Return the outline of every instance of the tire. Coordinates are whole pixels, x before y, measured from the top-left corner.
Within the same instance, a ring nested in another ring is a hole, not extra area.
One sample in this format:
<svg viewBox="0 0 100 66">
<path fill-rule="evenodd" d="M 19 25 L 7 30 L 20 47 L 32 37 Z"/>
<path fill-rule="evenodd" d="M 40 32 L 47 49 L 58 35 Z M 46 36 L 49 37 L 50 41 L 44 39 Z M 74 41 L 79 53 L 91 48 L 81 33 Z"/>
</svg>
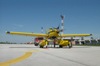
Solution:
<svg viewBox="0 0 100 66">
<path fill-rule="evenodd" d="M 62 45 L 59 45 L 59 48 L 62 48 Z"/>
<path fill-rule="evenodd" d="M 38 46 L 40 44 L 35 44 L 33 45 Z"/>
<path fill-rule="evenodd" d="M 40 46 L 40 48 L 43 48 L 43 46 Z"/>
</svg>

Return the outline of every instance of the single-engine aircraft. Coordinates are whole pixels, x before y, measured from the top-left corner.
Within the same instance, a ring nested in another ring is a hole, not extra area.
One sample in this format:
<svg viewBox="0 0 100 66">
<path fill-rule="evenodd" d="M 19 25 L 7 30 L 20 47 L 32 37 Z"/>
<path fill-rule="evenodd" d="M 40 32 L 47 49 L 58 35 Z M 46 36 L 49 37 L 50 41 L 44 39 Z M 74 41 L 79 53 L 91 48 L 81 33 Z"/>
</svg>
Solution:
<svg viewBox="0 0 100 66">
<path fill-rule="evenodd" d="M 39 44 L 40 48 L 44 48 L 42 47 L 46 46 L 46 48 L 49 43 L 49 41 L 52 40 L 54 41 L 54 46 L 55 48 L 55 44 L 58 44 L 61 49 L 63 46 L 69 46 L 70 49 L 72 47 L 72 43 L 68 40 L 64 40 L 61 38 L 66 37 L 84 37 L 93 35 L 91 34 L 61 34 L 60 32 L 64 31 L 62 30 L 64 29 L 59 29 L 59 25 L 57 28 L 49 28 L 49 29 L 46 34 L 40 33 L 36 33 L 22 32 L 13 32 L 7 31 L 6 34 L 17 35 L 31 36 L 41 37 L 44 39 L 40 41 Z M 61 15 L 62 20 L 62 24 L 63 26 L 63 22 L 64 16 Z M 49 39 L 50 39 L 50 40 L 49 40 Z"/>
<path fill-rule="evenodd" d="M 61 34 L 60 32 L 64 31 L 62 30 L 61 29 L 60 31 L 59 26 L 56 28 L 48 28 L 50 29 L 46 32 L 48 33 L 43 34 L 45 33 L 35 33 L 29 32 L 31 33 L 27 32 L 13 32 L 7 31 L 6 34 L 17 35 L 30 36 L 42 37 L 46 38 L 42 40 L 39 44 L 40 48 L 44 48 L 43 47 L 48 45 L 49 39 L 51 39 L 55 41 L 55 43 L 59 45 L 59 48 L 62 48 L 64 46 L 69 46 L 70 49 L 72 46 L 71 42 L 68 40 L 64 40 L 61 38 L 66 37 L 84 37 L 93 35 L 91 34 Z"/>
</svg>

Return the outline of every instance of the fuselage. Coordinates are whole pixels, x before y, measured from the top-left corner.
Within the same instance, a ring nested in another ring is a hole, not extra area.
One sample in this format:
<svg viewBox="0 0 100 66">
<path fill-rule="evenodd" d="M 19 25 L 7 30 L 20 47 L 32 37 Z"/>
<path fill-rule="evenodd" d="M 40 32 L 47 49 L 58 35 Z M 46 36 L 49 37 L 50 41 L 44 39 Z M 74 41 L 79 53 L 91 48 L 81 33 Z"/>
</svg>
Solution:
<svg viewBox="0 0 100 66">
<path fill-rule="evenodd" d="M 53 39 L 54 39 L 58 37 L 59 35 L 59 31 L 56 29 L 49 29 L 48 33 L 47 31 L 48 37 L 46 38 Z"/>
</svg>

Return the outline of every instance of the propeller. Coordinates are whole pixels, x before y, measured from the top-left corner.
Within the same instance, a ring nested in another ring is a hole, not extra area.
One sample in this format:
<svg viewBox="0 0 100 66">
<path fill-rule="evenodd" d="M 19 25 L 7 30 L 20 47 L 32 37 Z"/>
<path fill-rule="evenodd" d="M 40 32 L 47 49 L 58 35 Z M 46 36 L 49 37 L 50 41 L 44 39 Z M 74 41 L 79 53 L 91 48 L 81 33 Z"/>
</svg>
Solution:
<svg viewBox="0 0 100 66">
<path fill-rule="evenodd" d="M 60 28 L 60 24 L 57 28 L 58 30 Z"/>
<path fill-rule="evenodd" d="M 63 29 L 60 29 L 60 25 L 59 24 L 57 28 L 56 28 L 59 32 L 63 32 Z"/>
<path fill-rule="evenodd" d="M 62 30 L 58 30 L 61 32 L 63 32 L 63 29 L 60 29 Z"/>
<path fill-rule="evenodd" d="M 63 29 L 60 29 L 60 25 L 59 23 L 58 27 L 54 28 L 56 27 L 51 28 L 51 30 L 56 29 L 59 31 L 57 32 L 63 32 Z"/>
<path fill-rule="evenodd" d="M 64 29 L 60 29 L 60 25 L 56 28 L 60 31 L 58 32 L 62 32 L 63 30 Z"/>
</svg>

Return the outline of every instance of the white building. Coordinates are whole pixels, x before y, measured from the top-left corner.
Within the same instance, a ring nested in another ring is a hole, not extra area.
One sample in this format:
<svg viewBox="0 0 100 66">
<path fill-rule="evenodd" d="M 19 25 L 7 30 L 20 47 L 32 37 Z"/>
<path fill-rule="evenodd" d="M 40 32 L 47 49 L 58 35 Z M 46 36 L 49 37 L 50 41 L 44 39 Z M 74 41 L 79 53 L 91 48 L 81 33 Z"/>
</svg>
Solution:
<svg viewBox="0 0 100 66">
<path fill-rule="evenodd" d="M 100 44 L 100 39 L 93 39 L 93 36 L 92 38 L 90 37 L 67 37 L 62 39 L 70 40 L 72 43 L 73 44 Z"/>
</svg>

